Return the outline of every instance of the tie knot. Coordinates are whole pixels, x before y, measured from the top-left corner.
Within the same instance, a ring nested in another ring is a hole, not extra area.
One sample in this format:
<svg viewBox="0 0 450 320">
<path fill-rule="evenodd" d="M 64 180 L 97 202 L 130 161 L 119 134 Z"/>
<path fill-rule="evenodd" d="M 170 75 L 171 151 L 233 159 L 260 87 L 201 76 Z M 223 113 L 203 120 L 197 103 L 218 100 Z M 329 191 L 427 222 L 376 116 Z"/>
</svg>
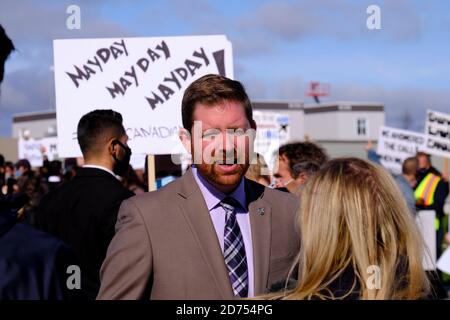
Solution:
<svg viewBox="0 0 450 320">
<path fill-rule="evenodd" d="M 230 197 L 225 197 L 220 203 L 222 207 L 228 211 L 234 211 L 235 209 L 239 204 L 234 198 Z"/>
</svg>

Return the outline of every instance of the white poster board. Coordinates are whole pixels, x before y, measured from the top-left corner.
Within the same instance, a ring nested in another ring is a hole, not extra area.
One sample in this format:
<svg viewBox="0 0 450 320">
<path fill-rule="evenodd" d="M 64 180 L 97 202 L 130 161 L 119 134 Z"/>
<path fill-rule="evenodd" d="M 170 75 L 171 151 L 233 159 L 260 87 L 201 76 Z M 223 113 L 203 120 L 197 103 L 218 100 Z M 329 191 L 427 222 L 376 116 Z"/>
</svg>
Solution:
<svg viewBox="0 0 450 320">
<path fill-rule="evenodd" d="M 433 155 L 445 157 L 450 159 L 450 114 L 447 114 L 435 111 L 427 110 L 427 116 L 425 125 L 426 145 L 426 152 Z"/>
<path fill-rule="evenodd" d="M 130 160 L 130 164 L 134 170 L 138 169 L 142 170 L 145 169 L 145 160 L 147 156 L 148 155 L 142 154 L 134 154 L 134 152 L 131 156 Z"/>
<path fill-rule="evenodd" d="M 383 166 L 393 173 L 400 174 L 402 170 L 402 163 L 406 158 L 415 156 L 418 151 L 424 151 L 426 138 L 423 134 L 411 131 L 394 128 L 390 127 L 382 126 L 379 130 L 378 146 L 377 151 L 378 155 L 380 155 L 380 160 Z"/>
<path fill-rule="evenodd" d="M 437 251 L 436 242 L 435 217 L 435 210 L 422 210 L 417 212 L 416 222 L 422 235 L 424 242 L 425 247 L 424 250 L 424 258 L 423 265 L 424 269 L 428 271 L 436 269 L 436 249 Z"/>
<path fill-rule="evenodd" d="M 272 169 L 275 160 L 273 156 L 280 146 L 287 143 L 290 139 L 290 119 L 289 115 L 275 112 L 257 111 L 253 111 L 253 117 L 257 125 L 256 136 L 254 147 L 254 151 L 264 156 L 264 160 L 268 163 L 269 169 Z"/>
<path fill-rule="evenodd" d="M 122 114 L 131 149 L 136 154 L 170 154 L 183 152 L 178 136 L 181 125 L 181 102 L 184 91 L 191 82 L 206 74 L 221 74 L 233 79 L 232 45 L 224 35 L 211 36 L 162 37 L 142 38 L 78 39 L 53 40 L 57 120 L 60 157 L 72 157 L 81 155 L 76 138 L 76 130 L 79 119 L 85 114 L 96 109 L 112 109 Z"/>
<path fill-rule="evenodd" d="M 43 154 L 45 154 L 49 161 L 55 160 L 59 158 L 58 149 L 58 143 L 56 137 L 46 137 L 48 138 L 36 139 L 18 139 L 18 147 L 19 159 L 27 159 L 30 163 L 32 167 L 43 167 Z"/>
<path fill-rule="evenodd" d="M 442 254 L 440 257 L 437 262 L 437 268 L 443 272 L 450 275 L 450 245 Z M 448 229 L 450 233 L 450 220 L 449 218 L 448 225 Z"/>
<path fill-rule="evenodd" d="M 440 257 L 438 261 L 437 262 L 437 268 L 443 272 L 450 275 L 450 247 L 448 247 Z"/>
</svg>

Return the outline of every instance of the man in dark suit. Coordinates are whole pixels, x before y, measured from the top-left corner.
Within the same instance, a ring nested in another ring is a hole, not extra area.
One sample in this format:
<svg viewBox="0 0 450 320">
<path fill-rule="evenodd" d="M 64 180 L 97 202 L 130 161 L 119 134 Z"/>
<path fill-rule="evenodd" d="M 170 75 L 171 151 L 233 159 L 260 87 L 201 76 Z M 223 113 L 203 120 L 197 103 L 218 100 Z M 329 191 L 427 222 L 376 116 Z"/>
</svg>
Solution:
<svg viewBox="0 0 450 320">
<path fill-rule="evenodd" d="M 119 213 L 115 235 L 109 247 L 101 272 L 101 287 L 98 299 L 233 299 L 237 297 L 251 297 L 263 294 L 276 282 L 285 281 L 298 253 L 300 236 L 295 229 L 295 215 L 298 205 L 296 196 L 267 188 L 243 177 L 249 166 L 253 144 L 253 136 L 256 125 L 253 119 L 251 105 L 243 86 L 239 82 L 217 75 L 207 75 L 192 83 L 185 91 L 182 104 L 183 129 L 179 135 L 187 150 L 192 154 L 195 165 L 182 177 L 157 191 L 133 197 L 123 202 Z"/>
<path fill-rule="evenodd" d="M 7 196 L 0 195 L 0 300 L 61 300 L 83 298 L 78 292 L 69 290 L 67 282 L 71 276 L 70 267 L 77 266 L 77 261 L 71 249 L 61 241 L 41 231 L 36 230 L 30 226 L 18 222 L 17 211 L 29 201 L 27 195 Z"/>
<path fill-rule="evenodd" d="M 78 140 L 84 158 L 85 164 L 71 181 L 59 187 L 45 196 L 41 202 L 36 217 L 38 227 L 68 243 L 74 250 L 80 262 L 81 274 L 81 290 L 91 299 L 95 298 L 100 287 L 99 274 L 101 265 L 105 257 L 108 246 L 114 234 L 114 227 L 121 202 L 135 194 L 121 184 L 116 175 L 123 175 L 128 168 L 131 152 L 127 144 L 128 138 L 123 127 L 121 114 L 111 110 L 95 110 L 83 116 L 79 122 L 77 130 Z"/>
</svg>

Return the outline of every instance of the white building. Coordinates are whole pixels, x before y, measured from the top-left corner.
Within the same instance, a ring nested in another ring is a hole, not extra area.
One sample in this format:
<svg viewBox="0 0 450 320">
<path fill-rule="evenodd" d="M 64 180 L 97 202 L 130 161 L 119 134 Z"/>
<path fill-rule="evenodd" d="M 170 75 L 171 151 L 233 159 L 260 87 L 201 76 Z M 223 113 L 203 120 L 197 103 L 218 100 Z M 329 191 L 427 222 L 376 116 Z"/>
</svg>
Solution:
<svg viewBox="0 0 450 320">
<path fill-rule="evenodd" d="M 15 138 L 40 138 L 53 136 L 57 136 L 56 115 L 56 111 L 53 110 L 23 113 L 13 115 L 12 124 L 12 137 Z"/>
<path fill-rule="evenodd" d="M 304 124 L 305 128 L 305 133 L 313 140 L 319 141 L 358 142 L 370 140 L 377 140 L 379 127 L 383 126 L 385 122 L 384 106 L 380 103 L 360 102 L 329 102 L 331 103 L 314 104 L 304 105 L 305 120 Z"/>
<path fill-rule="evenodd" d="M 375 143 L 378 139 L 378 131 L 379 127 L 384 125 L 385 121 L 384 104 L 375 102 L 355 102 L 351 101 L 343 102 L 332 102 L 317 104 L 304 104 L 298 101 L 272 101 L 256 100 L 252 102 L 254 110 L 281 113 L 289 116 L 290 120 L 290 135 L 292 141 L 301 140 L 310 140 L 316 142 L 324 147 L 330 156 L 334 157 L 341 156 L 354 156 L 365 158 L 366 154 L 364 147 L 369 139 Z"/>
</svg>

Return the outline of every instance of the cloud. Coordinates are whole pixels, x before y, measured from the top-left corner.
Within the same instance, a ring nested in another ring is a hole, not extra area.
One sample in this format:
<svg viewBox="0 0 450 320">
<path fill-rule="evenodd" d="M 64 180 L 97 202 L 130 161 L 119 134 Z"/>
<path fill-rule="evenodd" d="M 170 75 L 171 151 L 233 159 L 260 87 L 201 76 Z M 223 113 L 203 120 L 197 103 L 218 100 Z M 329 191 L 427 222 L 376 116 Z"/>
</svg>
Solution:
<svg viewBox="0 0 450 320">
<path fill-rule="evenodd" d="M 214 34 L 225 33 L 229 29 L 228 24 L 228 19 L 208 1 L 202 0 L 193 0 L 189 1 L 179 0 L 170 0 L 168 3 L 173 13 L 179 18 L 181 22 L 189 25 L 195 34 Z"/>
<path fill-rule="evenodd" d="M 290 77 L 284 78 L 279 81 L 277 81 L 278 87 L 276 91 L 276 95 L 282 99 L 303 100 L 306 87 L 306 85 L 303 80 L 302 76 L 292 76 Z"/>
<path fill-rule="evenodd" d="M 129 31 L 120 25 L 102 18 L 100 5 L 107 2 L 101 1 L 76 1 L 81 9 L 81 30 L 69 30 L 66 26 L 66 20 L 68 16 L 65 9 L 74 1 L 41 1 L 37 7 L 35 1 L 23 0 L 16 0 L 2 6 L 0 13 L 0 20 L 8 35 L 13 41 L 17 50 L 5 64 L 5 79 L 1 85 L 0 108 L 2 123 L 0 130 L 0 135 L 10 135 L 12 114 L 16 113 L 51 109 L 55 107 L 54 100 L 54 78 L 51 69 L 53 62 L 53 53 L 52 40 L 59 38 L 108 37 L 117 37 L 130 35 Z"/>
<path fill-rule="evenodd" d="M 101 8 L 103 1 L 77 1 L 81 11 L 81 30 L 69 30 L 66 25 L 66 21 L 69 16 L 66 12 L 67 7 L 74 1 L 60 1 L 56 2 L 48 1 L 41 1 L 37 7 L 35 1 L 26 0 L 10 1 L 7 7 L 0 12 L 0 20 L 8 34 L 16 42 L 22 44 L 31 44 L 33 45 L 47 43 L 47 41 L 58 38 L 98 37 L 123 36 L 129 35 L 128 31 L 120 25 L 106 20 L 102 17 Z"/>
<path fill-rule="evenodd" d="M 421 38 L 423 34 L 424 24 L 418 12 L 419 8 L 415 7 L 410 1 L 402 0 L 398 0 L 394 1 L 385 1 L 381 9 L 381 14 L 382 28 L 383 32 L 386 32 L 390 39 L 394 41 L 405 42 L 411 42 L 416 41 Z"/>
<path fill-rule="evenodd" d="M 259 78 L 258 78 L 254 76 L 250 76 L 248 77 L 244 77 L 241 79 L 239 79 L 243 84 L 246 90 L 248 95 L 251 100 L 260 99 L 267 99 L 269 96 L 270 92 L 268 86 L 268 84 Z"/>
<path fill-rule="evenodd" d="M 55 105 L 54 102 L 54 84 L 53 75 L 50 70 L 45 71 L 34 68 L 29 69 L 19 70 L 12 72 L 6 76 L 2 84 L 0 94 L 0 111 L 2 122 L 0 132 L 0 136 L 9 136 L 11 132 L 12 115 L 18 113 L 33 111 L 46 110 L 53 109 Z"/>
<path fill-rule="evenodd" d="M 231 41 L 233 46 L 234 55 L 238 57 L 243 57 L 243 58 L 251 56 L 254 57 L 262 55 L 267 54 L 273 53 L 275 50 L 274 43 L 267 38 L 261 34 L 250 36 L 241 36 L 231 37 Z"/>
<path fill-rule="evenodd" d="M 50 70 L 46 71 L 41 71 L 34 69 L 29 70 L 19 70 L 12 73 L 7 76 L 4 81 L 1 88 L 1 104 L 0 109 L 2 113 L 15 113 L 41 109 L 51 109 L 54 105 L 54 87 L 53 74 Z"/>
<path fill-rule="evenodd" d="M 307 0 L 299 2 L 272 2 L 263 4 L 256 10 L 241 18 L 241 25 L 247 29 L 255 32 L 264 32 L 272 35 L 280 40 L 290 42 L 315 37 L 321 37 L 342 40 L 356 40 L 368 37 L 372 37 L 376 34 L 366 28 L 366 22 L 368 15 L 365 11 L 372 1 L 347 1 L 319 0 Z M 381 1 L 381 12 L 382 30 L 376 32 L 377 38 L 399 41 L 406 41 L 417 40 L 421 35 L 422 23 L 416 8 L 409 1 L 400 0 L 396 1 Z"/>
</svg>

